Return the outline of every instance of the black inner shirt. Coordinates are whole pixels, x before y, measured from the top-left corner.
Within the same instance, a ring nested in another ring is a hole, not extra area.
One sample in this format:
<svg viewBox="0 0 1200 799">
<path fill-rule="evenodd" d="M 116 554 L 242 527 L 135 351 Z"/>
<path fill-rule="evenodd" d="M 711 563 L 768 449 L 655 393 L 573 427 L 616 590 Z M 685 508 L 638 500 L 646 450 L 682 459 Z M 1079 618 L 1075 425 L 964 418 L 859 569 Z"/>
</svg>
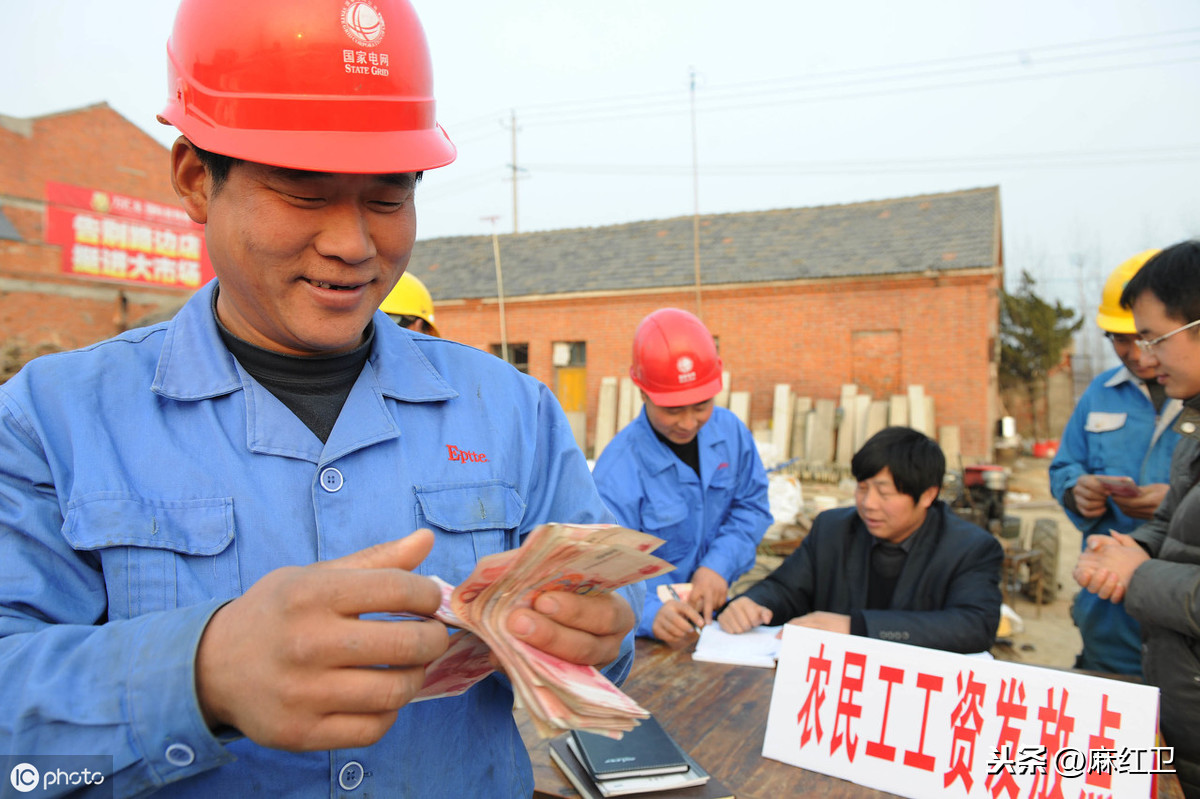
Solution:
<svg viewBox="0 0 1200 799">
<path fill-rule="evenodd" d="M 699 478 L 700 474 L 698 440 L 698 434 L 687 444 L 676 444 L 661 434 L 651 425 L 652 430 L 657 438 L 665 445 L 684 463 L 691 468 Z"/>
<path fill-rule="evenodd" d="M 327 441 L 343 405 L 370 353 L 374 331 L 373 322 L 368 324 L 363 343 L 351 351 L 341 354 L 303 357 L 278 353 L 258 347 L 235 336 L 217 318 L 217 323 L 223 342 L 244 369 L 294 413 L 323 443 Z M 214 292 L 214 318 L 216 296 Z"/>
</svg>

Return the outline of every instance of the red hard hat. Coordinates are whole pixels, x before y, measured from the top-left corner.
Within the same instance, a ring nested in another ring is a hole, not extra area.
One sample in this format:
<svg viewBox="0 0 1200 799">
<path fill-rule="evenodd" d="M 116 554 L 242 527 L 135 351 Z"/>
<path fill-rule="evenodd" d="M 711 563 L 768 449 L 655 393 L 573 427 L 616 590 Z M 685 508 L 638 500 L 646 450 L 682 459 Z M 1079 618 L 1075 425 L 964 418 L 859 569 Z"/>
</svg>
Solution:
<svg viewBox="0 0 1200 799">
<path fill-rule="evenodd" d="M 160 117 L 202 149 L 243 160 L 303 170 L 348 173 L 401 173 L 430 169 L 452 163 L 456 150 L 435 119 L 430 56 L 419 20 L 406 0 L 182 0 L 168 44 L 168 102 Z"/>
<path fill-rule="evenodd" d="M 691 313 L 676 308 L 664 308 L 652 312 L 640 322 L 634 336 L 631 378 L 655 405 L 673 407 L 697 404 L 715 396 L 722 388 L 722 362 L 718 355 L 713 337 L 701 321 Z"/>
</svg>

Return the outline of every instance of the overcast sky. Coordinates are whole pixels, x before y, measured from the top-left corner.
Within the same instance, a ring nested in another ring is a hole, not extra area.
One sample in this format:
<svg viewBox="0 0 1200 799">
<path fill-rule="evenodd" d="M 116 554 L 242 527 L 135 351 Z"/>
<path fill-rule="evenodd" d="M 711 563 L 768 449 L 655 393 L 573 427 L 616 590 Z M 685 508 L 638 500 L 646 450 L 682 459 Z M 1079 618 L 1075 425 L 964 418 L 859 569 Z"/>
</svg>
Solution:
<svg viewBox="0 0 1200 799">
<path fill-rule="evenodd" d="M 529 231 L 691 215 L 694 207 L 690 75 L 694 68 L 700 213 L 716 213 L 839 203 L 1000 185 L 1008 284 L 1028 268 L 1045 294 L 1086 309 L 1090 321 L 1103 277 L 1129 254 L 1200 234 L 1200 8 L 1196 0 L 897 0 L 818 2 L 814 0 L 612 0 L 603 4 L 564 0 L 415 0 L 431 46 L 440 119 L 460 148 L 459 162 L 428 174 L 419 194 L 419 236 L 475 234 L 513 230 L 511 115 L 517 116 L 518 228 Z M 176 4 L 170 0 L 33 0 L 6 3 L 0 17 L 10 34 L 0 52 L 0 113 L 24 118 L 104 101 L 166 145 L 175 134 L 153 120 L 165 97 L 165 46 Z"/>
</svg>

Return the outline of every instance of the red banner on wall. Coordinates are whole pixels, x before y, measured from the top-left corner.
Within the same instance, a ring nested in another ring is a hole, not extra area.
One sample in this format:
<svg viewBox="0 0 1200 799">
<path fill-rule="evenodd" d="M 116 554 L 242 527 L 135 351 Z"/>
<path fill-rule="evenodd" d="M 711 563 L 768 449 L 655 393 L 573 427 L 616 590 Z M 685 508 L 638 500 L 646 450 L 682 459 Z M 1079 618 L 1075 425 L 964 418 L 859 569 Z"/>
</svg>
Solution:
<svg viewBox="0 0 1200 799">
<path fill-rule="evenodd" d="M 101 280 L 193 290 L 215 277 L 205 246 L 202 226 L 193 222 L 181 208 L 118 194 L 53 182 L 46 182 L 47 211 L 44 242 L 62 247 L 61 269 L 64 273 Z"/>
</svg>

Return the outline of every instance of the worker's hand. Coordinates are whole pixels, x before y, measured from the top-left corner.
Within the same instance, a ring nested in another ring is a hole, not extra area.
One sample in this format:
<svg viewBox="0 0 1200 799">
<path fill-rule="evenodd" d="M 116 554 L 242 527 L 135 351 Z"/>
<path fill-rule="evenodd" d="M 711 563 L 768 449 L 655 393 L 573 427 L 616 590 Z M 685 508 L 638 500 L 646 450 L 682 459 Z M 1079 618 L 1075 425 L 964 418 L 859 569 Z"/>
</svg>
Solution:
<svg viewBox="0 0 1200 799">
<path fill-rule="evenodd" d="M 1096 518 L 1104 514 L 1107 507 L 1106 502 L 1109 495 L 1107 488 L 1094 475 L 1084 474 L 1079 477 L 1072 489 L 1076 507 L 1081 515 L 1088 518 Z"/>
<path fill-rule="evenodd" d="M 728 603 L 718 617 L 718 621 L 722 630 L 732 634 L 740 634 L 760 625 L 769 624 L 773 615 L 770 610 L 743 596 L 739 597 Z"/>
<path fill-rule="evenodd" d="M 713 612 L 724 605 L 728 595 L 728 583 L 722 576 L 715 571 L 705 566 L 698 566 L 691 578 L 692 589 L 688 599 L 689 604 L 702 616 L 703 624 L 711 623 L 713 618 Z"/>
<path fill-rule="evenodd" d="M 698 611 L 687 603 L 675 600 L 671 600 L 663 604 L 656 615 L 652 627 L 654 637 L 668 644 L 673 648 L 682 648 L 698 636 L 698 628 L 705 626 L 705 621 Z"/>
<path fill-rule="evenodd" d="M 846 634 L 850 634 L 851 628 L 851 616 L 844 614 L 840 614 L 821 611 L 816 611 L 794 618 L 786 624 Z"/>
<path fill-rule="evenodd" d="M 1107 546 L 1114 546 L 1118 544 L 1110 535 L 1094 534 L 1086 537 L 1084 550 L 1081 554 L 1073 571 L 1072 576 L 1080 586 L 1086 589 L 1097 569 L 1097 560 L 1096 556 L 1084 557 L 1091 553 L 1095 553 Z"/>
<path fill-rule="evenodd" d="M 1088 538 L 1088 547 L 1081 555 L 1076 570 L 1076 580 L 1083 587 L 1100 598 L 1117 603 L 1122 602 L 1135 569 L 1151 558 L 1132 537 L 1112 530 L 1112 536 L 1092 536 Z"/>
<path fill-rule="evenodd" d="M 1169 487 L 1165 482 L 1140 486 L 1138 497 L 1123 497 L 1115 495 L 1111 497 L 1120 510 L 1130 517 L 1140 519 L 1150 519 L 1165 497 Z"/>
<path fill-rule="evenodd" d="M 430 553 L 434 537 L 424 529 L 405 538 L 372 547 L 336 560 L 272 571 L 214 614 L 201 637 L 196 657 L 196 685 L 201 709 L 210 727 L 231 726 L 262 746 L 293 751 L 357 748 L 373 744 L 393 725 L 398 710 L 422 688 L 425 666 L 446 651 L 449 635 L 439 621 L 362 620 L 358 615 L 376 612 L 404 612 L 431 616 L 440 605 L 441 593 L 434 581 L 410 572 Z"/>
<path fill-rule="evenodd" d="M 572 663 L 596 666 L 608 664 L 618 657 L 622 641 L 635 624 L 635 614 L 626 600 L 615 592 L 585 596 L 563 591 L 550 591 L 537 596 L 532 607 L 514 610 L 508 617 L 506 625 L 508 632 L 533 647 Z"/>
</svg>

